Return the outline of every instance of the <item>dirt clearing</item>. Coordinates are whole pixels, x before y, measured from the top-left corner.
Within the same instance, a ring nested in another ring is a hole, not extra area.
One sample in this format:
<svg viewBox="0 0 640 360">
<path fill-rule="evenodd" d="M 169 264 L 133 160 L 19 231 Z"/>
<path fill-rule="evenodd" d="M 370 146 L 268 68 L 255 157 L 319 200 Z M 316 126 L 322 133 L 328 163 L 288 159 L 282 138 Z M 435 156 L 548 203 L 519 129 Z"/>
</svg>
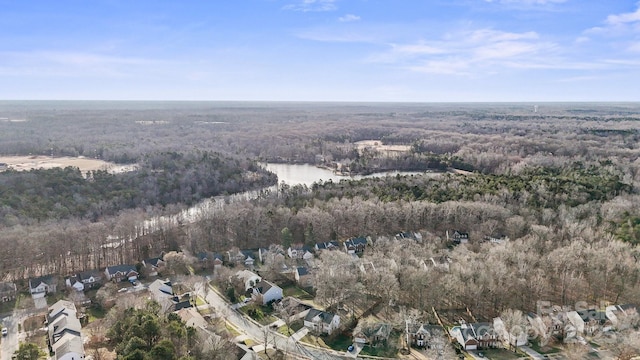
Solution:
<svg viewBox="0 0 640 360">
<path fill-rule="evenodd" d="M 7 168 L 13 169 L 19 171 L 26 171 L 39 168 L 46 169 L 54 168 L 58 167 L 63 168 L 68 166 L 77 167 L 83 172 L 97 170 L 106 170 L 112 173 L 131 171 L 135 169 L 137 165 L 120 165 L 97 159 L 81 157 L 60 157 L 38 156 L 0 156 L 0 164 L 5 163 Z"/>
</svg>

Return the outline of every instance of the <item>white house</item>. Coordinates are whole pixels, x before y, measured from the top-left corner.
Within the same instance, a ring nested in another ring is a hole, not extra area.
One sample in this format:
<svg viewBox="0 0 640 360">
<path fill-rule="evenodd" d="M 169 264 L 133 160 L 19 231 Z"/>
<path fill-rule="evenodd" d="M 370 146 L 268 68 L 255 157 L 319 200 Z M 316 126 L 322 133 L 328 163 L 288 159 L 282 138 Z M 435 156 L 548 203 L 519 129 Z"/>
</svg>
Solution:
<svg viewBox="0 0 640 360">
<path fill-rule="evenodd" d="M 60 360 L 81 360 L 85 358 L 82 336 L 81 335 L 81 325 L 77 315 L 76 309 L 74 304 L 68 301 L 60 300 L 50 307 L 47 317 L 49 345 L 50 351 L 55 355 L 51 359 Z"/>
<path fill-rule="evenodd" d="M 465 350 L 474 350 L 486 348 L 495 348 L 500 346 L 500 342 L 496 333 L 491 323 L 481 323 L 465 324 L 467 323 L 453 327 L 450 331 L 450 333 Z"/>
<path fill-rule="evenodd" d="M 99 271 L 86 271 L 67 277 L 65 280 L 66 286 L 74 289 L 77 291 L 82 291 L 93 288 L 99 284 L 101 279 Z"/>
<path fill-rule="evenodd" d="M 528 341 L 527 336 L 527 330 L 523 325 L 518 329 L 507 329 L 504 323 L 500 317 L 496 317 L 498 318 L 494 318 L 493 325 L 495 331 L 498 336 L 505 342 L 512 346 L 520 347 L 526 345 Z"/>
<path fill-rule="evenodd" d="M 253 289 L 253 294 L 256 299 L 262 299 L 262 304 L 265 305 L 273 301 L 283 299 L 283 290 L 278 286 L 267 281 L 263 280 L 255 285 Z"/>
<path fill-rule="evenodd" d="M 316 333 L 323 333 L 330 334 L 339 327 L 340 323 L 340 317 L 336 315 L 312 308 L 307 314 L 304 319 L 304 326 Z"/>
<path fill-rule="evenodd" d="M 142 263 L 143 266 L 146 270 L 149 276 L 157 276 L 160 268 L 164 267 L 165 263 L 160 257 L 154 257 L 156 258 L 151 258 L 143 260 Z"/>
<path fill-rule="evenodd" d="M 237 272 L 235 276 L 242 280 L 244 284 L 245 288 L 245 291 L 250 289 L 250 288 L 254 287 L 255 284 L 259 283 L 262 279 L 260 276 L 248 270 L 242 270 L 238 272 Z"/>
<path fill-rule="evenodd" d="M 313 259 L 314 257 L 313 253 L 311 252 L 311 248 L 305 245 L 301 244 L 295 244 L 293 245 L 287 249 L 287 253 L 290 258 L 295 259 L 301 259 L 306 260 Z"/>
<path fill-rule="evenodd" d="M 29 280 L 29 287 L 31 295 L 34 299 L 41 298 L 45 297 L 46 294 L 56 292 L 56 282 L 53 275 L 40 276 L 42 277 L 33 278 Z"/>
</svg>

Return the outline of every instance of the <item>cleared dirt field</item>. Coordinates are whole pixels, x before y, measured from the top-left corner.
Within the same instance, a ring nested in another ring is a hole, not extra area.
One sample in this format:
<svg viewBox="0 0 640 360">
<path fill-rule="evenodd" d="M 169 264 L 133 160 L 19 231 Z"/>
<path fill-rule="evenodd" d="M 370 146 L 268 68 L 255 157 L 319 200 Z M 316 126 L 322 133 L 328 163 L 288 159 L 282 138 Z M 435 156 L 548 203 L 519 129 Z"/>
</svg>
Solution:
<svg viewBox="0 0 640 360">
<path fill-rule="evenodd" d="M 81 157 L 59 157 L 37 156 L 0 156 L 0 163 L 6 164 L 8 168 L 20 171 L 26 171 L 39 168 L 46 169 L 61 167 L 63 168 L 68 166 L 77 167 L 83 172 L 95 170 L 105 170 L 114 173 L 130 171 L 135 169 L 136 165 L 120 165 L 97 159 Z"/>
</svg>

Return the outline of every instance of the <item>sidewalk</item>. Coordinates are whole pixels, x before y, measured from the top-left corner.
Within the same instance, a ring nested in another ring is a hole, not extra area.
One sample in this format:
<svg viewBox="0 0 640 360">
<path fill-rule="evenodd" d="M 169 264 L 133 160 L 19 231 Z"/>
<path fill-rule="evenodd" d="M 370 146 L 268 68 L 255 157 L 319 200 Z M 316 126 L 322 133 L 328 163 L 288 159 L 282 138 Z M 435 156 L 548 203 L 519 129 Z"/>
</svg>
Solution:
<svg viewBox="0 0 640 360">
<path fill-rule="evenodd" d="M 309 329 L 305 327 L 303 327 L 295 333 L 290 336 L 290 338 L 297 342 L 309 333 Z"/>
</svg>

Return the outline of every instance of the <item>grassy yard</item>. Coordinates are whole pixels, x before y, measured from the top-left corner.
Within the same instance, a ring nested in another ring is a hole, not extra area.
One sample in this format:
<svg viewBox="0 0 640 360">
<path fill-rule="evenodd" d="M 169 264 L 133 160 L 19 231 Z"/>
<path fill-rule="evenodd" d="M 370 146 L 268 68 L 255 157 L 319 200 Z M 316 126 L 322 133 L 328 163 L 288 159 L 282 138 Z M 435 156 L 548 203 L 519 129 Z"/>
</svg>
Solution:
<svg viewBox="0 0 640 360">
<path fill-rule="evenodd" d="M 309 334 L 305 335 L 300 341 L 320 347 L 326 348 L 330 348 L 324 341 L 322 338 Z"/>
<path fill-rule="evenodd" d="M 346 336 L 342 334 L 338 334 L 331 337 L 323 338 L 323 340 L 327 346 L 335 350 L 340 351 L 346 351 L 349 346 L 353 344 L 353 338 L 350 336 Z"/>
<path fill-rule="evenodd" d="M 478 352 L 483 354 L 487 359 L 496 360 L 506 360 L 519 359 L 523 357 L 519 354 L 505 349 L 485 349 L 487 350 L 482 350 Z"/>
<path fill-rule="evenodd" d="M 204 299 L 202 297 L 198 296 L 196 299 L 196 306 L 206 305 L 206 303 Z"/>
<path fill-rule="evenodd" d="M 91 322 L 97 319 L 101 319 L 105 317 L 106 316 L 108 311 L 106 310 L 101 306 L 90 306 L 86 308 L 86 312 L 89 317 L 89 322 Z"/>
<path fill-rule="evenodd" d="M 289 325 L 289 326 L 285 325 L 281 326 L 277 331 L 285 336 L 290 336 L 299 330 L 304 326 L 303 321 L 299 320 L 297 320 L 290 324 Z"/>
<path fill-rule="evenodd" d="M 283 294 L 285 297 L 290 296 L 298 299 L 305 300 L 312 300 L 313 298 L 314 297 L 304 290 L 294 285 L 290 285 L 283 288 Z"/>
<path fill-rule="evenodd" d="M 561 352 L 561 349 L 549 346 L 541 347 L 538 341 L 532 341 L 531 344 L 531 348 L 535 351 L 541 354 L 552 354 Z"/>
<path fill-rule="evenodd" d="M 262 306 L 255 304 L 250 304 L 239 309 L 239 311 L 247 315 L 262 325 L 267 325 L 279 319 L 275 318 L 277 317 L 271 315 L 273 309 L 269 306 Z"/>
<path fill-rule="evenodd" d="M 17 301 L 15 300 L 11 300 L 13 301 L 4 302 L 0 302 L 0 313 L 9 313 L 13 311 L 13 310 L 16 306 Z M 20 296 L 16 297 L 19 298 L 19 297 Z"/>
</svg>

